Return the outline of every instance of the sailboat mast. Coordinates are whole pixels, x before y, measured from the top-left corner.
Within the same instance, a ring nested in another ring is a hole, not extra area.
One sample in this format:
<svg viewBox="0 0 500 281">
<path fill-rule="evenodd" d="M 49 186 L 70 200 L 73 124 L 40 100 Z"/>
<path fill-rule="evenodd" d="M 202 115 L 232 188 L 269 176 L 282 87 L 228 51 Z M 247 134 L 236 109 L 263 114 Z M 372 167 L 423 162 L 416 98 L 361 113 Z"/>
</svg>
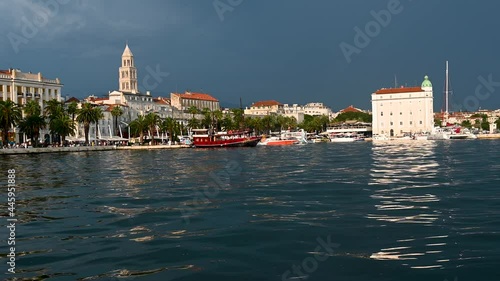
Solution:
<svg viewBox="0 0 500 281">
<path fill-rule="evenodd" d="M 445 90 L 445 112 L 447 116 L 449 112 L 449 92 L 449 74 L 448 65 L 448 61 L 446 61 L 446 73 Z"/>
</svg>

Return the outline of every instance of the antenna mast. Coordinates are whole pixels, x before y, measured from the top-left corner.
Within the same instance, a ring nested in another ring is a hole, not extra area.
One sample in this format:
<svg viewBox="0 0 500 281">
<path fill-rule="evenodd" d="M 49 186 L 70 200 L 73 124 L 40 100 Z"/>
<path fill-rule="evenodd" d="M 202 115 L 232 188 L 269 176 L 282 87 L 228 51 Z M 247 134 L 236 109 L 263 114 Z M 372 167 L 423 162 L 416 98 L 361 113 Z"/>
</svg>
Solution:
<svg viewBox="0 0 500 281">
<path fill-rule="evenodd" d="M 449 104 L 448 106 L 449 100 L 449 96 L 448 98 L 449 92 L 449 76 L 448 61 L 446 61 L 446 74 L 445 91 L 445 112 L 447 116 L 449 112 Z"/>
</svg>

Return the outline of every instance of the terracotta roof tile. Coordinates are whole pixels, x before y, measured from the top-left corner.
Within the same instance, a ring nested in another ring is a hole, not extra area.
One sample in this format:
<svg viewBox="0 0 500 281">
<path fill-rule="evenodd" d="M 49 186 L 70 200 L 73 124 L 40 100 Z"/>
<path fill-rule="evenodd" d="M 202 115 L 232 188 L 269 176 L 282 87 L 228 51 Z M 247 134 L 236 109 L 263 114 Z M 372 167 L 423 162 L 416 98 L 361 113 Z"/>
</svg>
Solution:
<svg viewBox="0 0 500 281">
<path fill-rule="evenodd" d="M 423 92 L 424 90 L 420 87 L 402 87 L 400 88 L 387 88 L 381 89 L 375 92 L 375 94 L 395 94 L 400 93 L 419 92 Z"/>
<path fill-rule="evenodd" d="M 279 106 L 283 105 L 283 104 L 277 101 L 273 100 L 268 100 L 264 101 L 259 101 L 252 104 L 252 107 L 258 107 L 273 106 L 277 105 Z"/>
<path fill-rule="evenodd" d="M 199 93 L 189 92 L 183 93 L 185 94 L 175 93 L 175 94 L 180 96 L 181 98 L 186 99 L 200 100 L 217 102 L 220 101 L 210 95 L 205 93 Z"/>
</svg>

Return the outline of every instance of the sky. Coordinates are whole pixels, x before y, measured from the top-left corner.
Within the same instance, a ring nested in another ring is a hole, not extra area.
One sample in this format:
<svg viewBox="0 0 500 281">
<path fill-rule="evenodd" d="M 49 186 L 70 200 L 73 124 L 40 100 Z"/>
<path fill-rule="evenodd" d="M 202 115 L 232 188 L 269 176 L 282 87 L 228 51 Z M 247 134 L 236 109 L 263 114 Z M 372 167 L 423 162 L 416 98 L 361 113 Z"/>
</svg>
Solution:
<svg viewBox="0 0 500 281">
<path fill-rule="evenodd" d="M 336 111 L 351 105 L 365 109 L 371 109 L 371 93 L 381 88 L 420 85 L 427 74 L 434 85 L 434 110 L 442 109 L 445 78 L 445 61 L 449 61 L 452 96 L 450 106 L 453 111 L 500 108 L 500 71 L 498 67 L 500 36 L 498 32 L 500 1 L 406 0 L 317 0 L 313 1 L 293 0 L 270 1 L 258 0 L 104 0 L 0 0 L 0 35 L 0 69 L 16 68 L 26 72 L 41 72 L 47 78 L 59 77 L 64 85 L 63 96 L 85 97 L 92 94 L 102 96 L 118 88 L 118 69 L 126 41 L 134 54 L 141 89 L 151 91 L 152 95 L 168 97 L 171 92 L 193 91 L 210 93 L 226 106 L 238 106 L 241 97 L 244 107 L 260 100 L 275 100 L 287 104 L 322 102 Z"/>
</svg>

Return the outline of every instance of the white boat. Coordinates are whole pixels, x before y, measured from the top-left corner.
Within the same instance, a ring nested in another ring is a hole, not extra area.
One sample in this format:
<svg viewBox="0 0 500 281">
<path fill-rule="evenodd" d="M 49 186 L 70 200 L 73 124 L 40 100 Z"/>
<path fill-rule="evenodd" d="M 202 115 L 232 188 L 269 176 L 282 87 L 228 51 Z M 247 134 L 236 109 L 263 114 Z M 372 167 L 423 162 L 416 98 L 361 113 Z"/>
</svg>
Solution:
<svg viewBox="0 0 500 281">
<path fill-rule="evenodd" d="M 342 143 L 351 142 L 364 141 L 364 137 L 354 133 L 349 133 L 345 134 L 331 134 L 330 136 L 330 140 L 331 142 Z"/>
</svg>

